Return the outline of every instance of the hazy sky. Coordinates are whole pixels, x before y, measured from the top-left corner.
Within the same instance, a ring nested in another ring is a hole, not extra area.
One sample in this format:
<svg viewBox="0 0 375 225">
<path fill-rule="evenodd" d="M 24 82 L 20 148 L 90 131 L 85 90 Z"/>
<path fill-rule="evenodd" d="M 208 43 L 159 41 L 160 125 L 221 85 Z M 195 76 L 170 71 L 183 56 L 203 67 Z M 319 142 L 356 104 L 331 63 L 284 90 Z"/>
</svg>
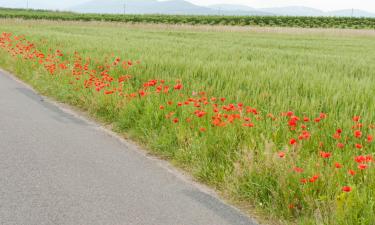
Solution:
<svg viewBox="0 0 375 225">
<path fill-rule="evenodd" d="M 327 11 L 328 10 L 332 10 L 353 8 L 371 11 L 375 12 L 375 0 L 187 0 L 196 4 L 203 5 L 228 3 L 233 4 L 242 4 L 257 8 L 264 7 L 294 6 L 306 6 L 315 8 Z"/>
<path fill-rule="evenodd" d="M 269 7 L 296 6 L 306 6 L 315 8 L 327 11 L 332 10 L 344 9 L 348 9 L 352 8 L 375 12 L 375 0 L 186 0 L 198 5 L 223 4 L 241 4 L 256 8 Z M 28 0 L 31 6 L 42 8 L 60 8 L 58 9 L 66 8 L 85 2 L 89 1 L 91 0 Z M 26 7 L 27 0 L 0 0 L 0 6 L 17 7 Z M 125 0 L 118 0 L 121 1 L 127 1 Z"/>
</svg>

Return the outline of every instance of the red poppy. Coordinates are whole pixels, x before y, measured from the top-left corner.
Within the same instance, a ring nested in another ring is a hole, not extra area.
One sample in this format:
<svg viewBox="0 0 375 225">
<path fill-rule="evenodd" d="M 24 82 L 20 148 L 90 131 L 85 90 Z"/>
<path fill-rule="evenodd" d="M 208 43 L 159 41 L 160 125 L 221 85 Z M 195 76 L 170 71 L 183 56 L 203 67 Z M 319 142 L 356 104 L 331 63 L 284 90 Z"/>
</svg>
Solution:
<svg viewBox="0 0 375 225">
<path fill-rule="evenodd" d="M 302 173 L 304 171 L 303 168 L 295 167 L 293 170 L 298 173 Z"/>
<path fill-rule="evenodd" d="M 286 153 L 284 152 L 279 152 L 278 154 L 280 158 L 285 158 Z"/>
<path fill-rule="evenodd" d="M 320 117 L 321 119 L 325 119 L 327 116 L 327 114 L 325 113 L 320 113 Z"/>
<path fill-rule="evenodd" d="M 337 139 L 341 139 L 341 137 L 340 133 L 335 133 L 333 136 L 333 138 L 339 140 Z"/>
<path fill-rule="evenodd" d="M 368 166 L 365 164 L 359 164 L 358 167 L 358 169 L 363 170 L 365 170 Z"/>
<path fill-rule="evenodd" d="M 355 132 L 354 130 L 354 136 L 357 138 L 361 138 L 362 136 L 362 132 L 360 130 L 356 130 Z"/>
<path fill-rule="evenodd" d="M 358 149 L 362 149 L 364 147 L 360 144 L 355 144 L 355 147 Z"/>
<path fill-rule="evenodd" d="M 297 143 L 296 139 L 292 139 L 288 142 L 292 145 L 298 144 Z"/>
<path fill-rule="evenodd" d="M 355 160 L 357 163 L 361 163 L 366 162 L 366 156 L 361 155 L 356 157 L 355 156 Z"/>
<path fill-rule="evenodd" d="M 200 118 L 206 115 L 207 113 L 206 112 L 197 110 L 197 112 L 196 110 L 194 114 L 198 117 Z"/>
<path fill-rule="evenodd" d="M 318 181 L 319 175 L 314 175 L 313 177 L 309 179 L 310 184 L 311 183 L 314 183 L 317 179 Z"/>
<path fill-rule="evenodd" d="M 345 192 L 351 192 L 352 190 L 353 189 L 349 186 L 344 186 L 343 188 L 342 186 L 342 191 Z"/>
<path fill-rule="evenodd" d="M 110 91 L 105 91 L 104 94 L 109 95 L 114 93 L 114 91 L 112 90 Z"/>
<path fill-rule="evenodd" d="M 289 110 L 286 114 L 286 116 L 290 117 L 294 115 L 294 112 L 290 111 Z"/>
<path fill-rule="evenodd" d="M 361 117 L 359 116 L 354 116 L 353 119 L 353 121 L 358 122 L 359 121 Z"/>
<path fill-rule="evenodd" d="M 174 87 L 175 90 L 181 90 L 183 87 L 183 85 L 181 84 L 176 84 Z"/>
<path fill-rule="evenodd" d="M 345 147 L 346 146 L 342 143 L 338 143 L 337 146 L 337 147 L 341 149 Z"/>
<path fill-rule="evenodd" d="M 243 126 L 246 127 L 254 127 L 254 124 L 252 123 L 244 123 Z"/>
<path fill-rule="evenodd" d="M 322 152 L 324 151 L 320 152 L 320 156 L 323 158 L 330 158 L 331 157 L 331 153 L 329 152 Z"/>
<path fill-rule="evenodd" d="M 348 173 L 349 175 L 353 176 L 357 173 L 353 170 L 349 170 Z"/>
<path fill-rule="evenodd" d="M 335 167 L 339 169 L 340 168 L 342 168 L 342 165 L 340 163 L 336 162 L 335 165 Z"/>
<path fill-rule="evenodd" d="M 373 142 L 374 139 L 372 135 L 368 135 L 367 138 L 367 142 L 369 143 Z"/>
</svg>

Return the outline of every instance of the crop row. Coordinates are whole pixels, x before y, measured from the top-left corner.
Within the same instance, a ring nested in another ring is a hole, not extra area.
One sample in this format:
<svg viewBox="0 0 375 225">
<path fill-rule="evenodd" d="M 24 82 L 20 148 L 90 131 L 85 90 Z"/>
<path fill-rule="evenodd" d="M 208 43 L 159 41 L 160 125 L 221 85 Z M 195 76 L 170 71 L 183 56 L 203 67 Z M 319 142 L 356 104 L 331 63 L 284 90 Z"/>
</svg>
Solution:
<svg viewBox="0 0 375 225">
<path fill-rule="evenodd" d="M 5 9 L 6 8 L 0 9 L 0 18 L 11 18 L 34 19 L 56 20 L 71 21 L 105 21 L 116 22 L 139 23 L 175 24 L 204 25 L 219 25 L 242 26 L 282 27 L 322 28 L 343 28 L 366 29 L 375 29 L 375 18 L 362 18 L 340 17 L 306 17 L 284 16 L 213 16 L 179 15 L 131 15 L 109 14 L 82 14 L 66 12 L 39 10 Z"/>
</svg>

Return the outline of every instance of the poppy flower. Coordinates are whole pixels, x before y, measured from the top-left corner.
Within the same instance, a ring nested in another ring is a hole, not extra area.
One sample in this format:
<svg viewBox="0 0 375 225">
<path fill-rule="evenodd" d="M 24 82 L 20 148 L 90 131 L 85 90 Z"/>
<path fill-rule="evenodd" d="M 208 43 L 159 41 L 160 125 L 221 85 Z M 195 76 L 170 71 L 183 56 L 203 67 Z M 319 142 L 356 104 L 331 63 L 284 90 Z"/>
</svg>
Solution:
<svg viewBox="0 0 375 225">
<path fill-rule="evenodd" d="M 331 153 L 329 152 L 322 152 L 324 151 L 320 152 L 320 156 L 323 158 L 330 158 L 331 157 Z"/>
<path fill-rule="evenodd" d="M 292 145 L 298 144 L 297 143 L 296 139 L 292 139 L 288 142 Z"/>
<path fill-rule="evenodd" d="M 345 147 L 346 146 L 342 143 L 338 143 L 337 146 L 337 147 L 341 149 Z"/>
<path fill-rule="evenodd" d="M 313 183 L 317 180 L 318 180 L 319 176 L 320 175 L 315 175 L 308 180 L 310 181 L 308 182 Z"/>
<path fill-rule="evenodd" d="M 286 116 L 290 117 L 294 115 L 294 112 L 290 111 L 289 110 L 286 114 Z"/>
<path fill-rule="evenodd" d="M 321 120 L 321 118 L 316 118 L 313 120 L 317 123 L 319 123 Z"/>
<path fill-rule="evenodd" d="M 356 157 L 355 156 L 355 160 L 357 163 L 361 163 L 366 162 L 366 156 L 361 155 Z"/>
<path fill-rule="evenodd" d="M 320 116 L 318 116 L 322 119 L 324 119 L 328 116 L 327 115 L 326 113 L 320 113 Z"/>
<path fill-rule="evenodd" d="M 112 91 L 105 91 L 104 94 L 109 95 L 114 93 L 113 89 Z"/>
<path fill-rule="evenodd" d="M 295 167 L 293 170 L 298 173 L 302 173 L 304 171 L 303 168 Z"/>
<path fill-rule="evenodd" d="M 254 127 L 254 124 L 252 123 L 244 123 L 243 126 L 246 127 Z"/>
<path fill-rule="evenodd" d="M 174 87 L 175 90 L 181 90 L 183 87 L 183 85 L 181 84 L 176 84 Z"/>
<path fill-rule="evenodd" d="M 337 139 L 341 139 L 341 137 L 340 133 L 335 133 L 333 136 L 333 138 L 339 140 Z"/>
<path fill-rule="evenodd" d="M 178 123 L 180 121 L 178 120 L 180 119 L 177 118 L 173 119 L 174 124 L 175 123 Z"/>
<path fill-rule="evenodd" d="M 356 130 L 355 132 L 354 130 L 354 136 L 357 138 L 361 138 L 362 136 L 362 132 L 360 130 Z"/>
<path fill-rule="evenodd" d="M 349 175 L 353 176 L 357 173 L 353 170 L 349 170 L 348 173 Z"/>
<path fill-rule="evenodd" d="M 368 166 L 365 164 L 359 164 L 358 167 L 358 169 L 363 170 L 365 170 Z"/>
<path fill-rule="evenodd" d="M 335 165 L 335 167 L 339 169 L 340 168 L 342 168 L 342 165 L 340 163 L 336 162 Z"/>
<path fill-rule="evenodd" d="M 364 147 L 360 144 L 355 144 L 355 147 L 358 149 L 362 149 Z"/>
<path fill-rule="evenodd" d="M 345 192 L 351 192 L 352 190 L 353 189 L 349 186 L 344 186 L 343 188 L 342 186 L 342 191 Z"/>
<path fill-rule="evenodd" d="M 201 118 L 207 114 L 206 112 L 197 110 L 197 112 L 196 110 L 194 114 L 198 117 Z"/>
<path fill-rule="evenodd" d="M 360 116 L 354 116 L 353 119 L 354 122 L 358 122 L 361 118 Z"/>
<path fill-rule="evenodd" d="M 280 158 L 285 158 L 286 153 L 284 152 L 279 152 L 278 155 Z"/>
<path fill-rule="evenodd" d="M 367 138 L 367 142 L 369 143 L 373 142 L 374 139 L 372 135 L 368 135 Z"/>
</svg>

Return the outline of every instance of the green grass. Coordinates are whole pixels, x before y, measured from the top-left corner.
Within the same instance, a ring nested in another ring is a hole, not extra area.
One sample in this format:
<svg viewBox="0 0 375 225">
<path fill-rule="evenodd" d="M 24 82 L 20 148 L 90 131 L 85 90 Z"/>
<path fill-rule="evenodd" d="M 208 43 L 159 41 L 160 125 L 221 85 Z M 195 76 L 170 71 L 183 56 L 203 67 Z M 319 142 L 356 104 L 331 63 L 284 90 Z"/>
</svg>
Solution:
<svg viewBox="0 0 375 225">
<path fill-rule="evenodd" d="M 116 131 L 124 133 L 148 146 L 154 153 L 167 158 L 192 173 L 197 179 L 214 187 L 233 200 L 248 204 L 261 211 L 266 219 L 277 220 L 285 224 L 327 224 L 332 225 L 375 224 L 375 173 L 373 163 L 368 163 L 369 169 L 358 171 L 354 157 L 360 155 L 373 155 L 375 147 L 364 140 L 353 138 L 353 116 L 360 115 L 363 135 L 374 134 L 374 130 L 368 128 L 375 118 L 375 47 L 374 36 L 363 34 L 340 35 L 326 31 L 314 33 L 283 33 L 247 31 L 230 32 L 204 31 L 197 29 L 175 29 L 166 27 L 136 26 L 102 23 L 82 23 L 23 21 L 2 20 L 0 24 L 0 32 L 11 32 L 17 35 L 23 35 L 45 53 L 50 49 L 60 49 L 66 54 L 63 58 L 72 67 L 72 53 L 78 51 L 84 60 L 88 57 L 92 58 L 91 67 L 97 59 L 99 64 L 105 64 L 105 57 L 110 64 L 116 56 L 128 60 L 140 60 L 141 64 L 135 66 L 126 71 L 114 68 L 110 73 L 114 78 L 129 72 L 134 78 L 126 89 L 129 93 L 138 91 L 140 85 L 151 79 L 163 79 L 173 85 L 180 78 L 185 86 L 180 92 L 175 91 L 167 95 L 152 95 L 131 100 L 115 95 L 103 95 L 92 89 L 82 89 L 82 81 L 75 81 L 74 85 L 69 84 L 72 78 L 67 71 L 58 71 L 51 77 L 43 67 L 32 61 L 26 61 L 19 57 L 12 57 L 0 47 L 0 65 L 29 83 L 42 93 L 86 110 L 93 116 L 114 126 Z M 258 109 L 259 115 L 248 115 L 254 123 L 254 128 L 243 127 L 242 122 L 237 121 L 224 127 L 212 126 L 212 105 L 201 107 L 209 114 L 200 120 L 193 116 L 193 106 L 176 107 L 176 103 L 192 96 L 192 92 L 206 92 L 207 97 L 227 98 L 226 104 L 240 102 Z M 312 120 L 323 112 L 329 115 L 319 123 L 312 122 L 306 123 L 312 139 L 298 142 L 298 146 L 290 146 L 289 139 L 298 137 L 300 128 L 293 132 L 288 126 L 288 118 L 279 115 L 290 110 L 302 118 L 307 115 Z M 338 128 L 342 128 L 345 148 L 340 150 L 336 146 L 338 141 L 331 137 Z M 171 110 L 181 122 L 175 124 L 164 117 Z M 315 183 L 301 184 L 300 179 L 320 175 Z M 347 194 L 340 189 L 347 184 L 354 189 Z M 332 153 L 332 157 L 325 159 L 320 156 L 321 151 Z M 295 166 L 304 168 L 304 173 L 292 172 Z M 358 172 L 354 177 L 347 175 L 348 168 Z M 361 151 L 354 147 L 354 143 L 362 143 L 364 147 Z M 337 170 L 334 166 L 335 161 L 343 164 L 343 168 Z M 282 150 L 287 156 L 282 159 L 277 155 Z M 269 119 L 267 113 L 275 114 L 276 120 Z M 183 122 L 188 118 L 193 118 L 191 123 Z M 168 106 L 167 101 L 173 101 L 174 105 Z M 165 106 L 165 110 L 159 110 L 160 105 Z M 207 132 L 198 131 L 203 126 Z"/>
<path fill-rule="evenodd" d="M 140 15 L 102 14 L 85 14 L 60 11 L 35 10 L 0 8 L 0 18 L 7 18 L 38 19 L 72 21 L 108 21 L 115 22 L 138 23 L 174 24 L 205 25 L 217 25 L 240 26 L 280 27 L 293 27 L 316 28 L 340 28 L 363 29 L 375 29 L 375 18 L 339 17 L 322 17 L 292 16 L 238 16 L 204 15 L 200 16 L 196 15 L 152 15 L 148 14 L 144 15 Z"/>
</svg>

